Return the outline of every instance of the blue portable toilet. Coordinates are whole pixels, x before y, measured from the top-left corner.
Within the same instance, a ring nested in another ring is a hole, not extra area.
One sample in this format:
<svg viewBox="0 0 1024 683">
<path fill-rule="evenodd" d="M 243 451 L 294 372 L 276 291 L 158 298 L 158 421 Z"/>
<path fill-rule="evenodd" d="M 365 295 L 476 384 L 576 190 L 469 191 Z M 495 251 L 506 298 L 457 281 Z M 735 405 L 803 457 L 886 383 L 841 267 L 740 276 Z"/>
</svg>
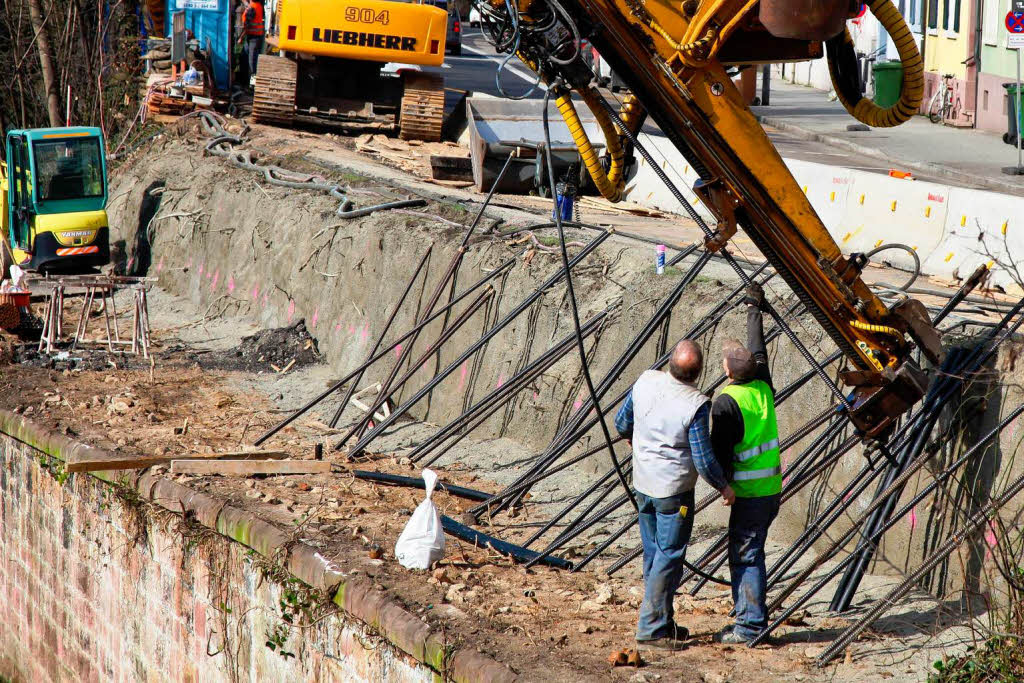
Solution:
<svg viewBox="0 0 1024 683">
<path fill-rule="evenodd" d="M 205 52 L 209 52 L 210 64 L 218 90 L 226 91 L 230 90 L 231 62 L 233 43 L 231 34 L 232 0 L 167 0 L 167 18 L 166 25 L 167 37 L 171 37 L 172 25 L 171 17 L 177 12 L 185 11 L 185 27 L 198 42 L 199 48 Z"/>
</svg>

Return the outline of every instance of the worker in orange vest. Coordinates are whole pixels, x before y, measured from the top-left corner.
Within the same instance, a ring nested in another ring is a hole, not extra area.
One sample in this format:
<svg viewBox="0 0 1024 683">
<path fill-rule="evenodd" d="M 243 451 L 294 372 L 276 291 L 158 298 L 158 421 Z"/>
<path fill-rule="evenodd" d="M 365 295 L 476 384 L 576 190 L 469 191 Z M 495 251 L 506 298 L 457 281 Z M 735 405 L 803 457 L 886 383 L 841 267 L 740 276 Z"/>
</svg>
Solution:
<svg viewBox="0 0 1024 683">
<path fill-rule="evenodd" d="M 265 23 L 264 0 L 249 0 L 248 6 L 243 13 L 243 29 L 238 38 L 238 43 L 245 39 L 245 47 L 251 76 L 256 75 L 258 57 L 262 53 L 264 45 Z"/>
</svg>

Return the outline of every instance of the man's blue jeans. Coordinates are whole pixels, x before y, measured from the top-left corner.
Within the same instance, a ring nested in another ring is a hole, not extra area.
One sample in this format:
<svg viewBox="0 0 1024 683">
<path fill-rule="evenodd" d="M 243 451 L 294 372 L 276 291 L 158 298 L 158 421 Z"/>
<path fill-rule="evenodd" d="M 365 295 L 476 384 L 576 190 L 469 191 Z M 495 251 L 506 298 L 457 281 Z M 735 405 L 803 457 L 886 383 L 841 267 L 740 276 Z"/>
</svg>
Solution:
<svg viewBox="0 0 1024 683">
<path fill-rule="evenodd" d="M 250 77 L 255 76 L 257 69 L 258 57 L 262 54 L 265 40 L 263 36 L 250 36 L 246 35 L 246 50 L 250 71 Z"/>
<path fill-rule="evenodd" d="M 767 626 L 767 618 L 765 601 L 766 593 L 765 545 L 768 529 L 778 512 L 780 495 L 750 498 L 737 497 L 731 508 L 729 527 L 729 560 L 733 598 L 735 606 L 736 618 L 735 633 L 746 639 L 751 639 Z"/>
<path fill-rule="evenodd" d="M 693 527 L 694 495 L 692 491 L 666 498 L 653 498 L 636 491 L 643 553 L 644 598 L 640 609 L 636 635 L 638 642 L 673 636 L 675 627 L 673 601 L 683 570 L 683 560 Z M 680 513 L 685 505 L 685 514 Z"/>
</svg>

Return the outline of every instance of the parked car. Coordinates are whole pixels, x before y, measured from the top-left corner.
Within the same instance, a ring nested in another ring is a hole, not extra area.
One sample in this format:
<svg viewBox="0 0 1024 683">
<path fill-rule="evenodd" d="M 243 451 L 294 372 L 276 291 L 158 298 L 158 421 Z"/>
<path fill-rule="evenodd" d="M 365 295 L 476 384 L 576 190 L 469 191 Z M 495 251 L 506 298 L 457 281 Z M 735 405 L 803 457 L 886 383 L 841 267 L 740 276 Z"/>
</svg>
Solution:
<svg viewBox="0 0 1024 683">
<path fill-rule="evenodd" d="M 446 53 L 455 56 L 461 55 L 462 51 L 461 40 L 461 17 L 457 8 L 453 5 L 448 8 L 448 24 L 446 42 Z"/>
</svg>

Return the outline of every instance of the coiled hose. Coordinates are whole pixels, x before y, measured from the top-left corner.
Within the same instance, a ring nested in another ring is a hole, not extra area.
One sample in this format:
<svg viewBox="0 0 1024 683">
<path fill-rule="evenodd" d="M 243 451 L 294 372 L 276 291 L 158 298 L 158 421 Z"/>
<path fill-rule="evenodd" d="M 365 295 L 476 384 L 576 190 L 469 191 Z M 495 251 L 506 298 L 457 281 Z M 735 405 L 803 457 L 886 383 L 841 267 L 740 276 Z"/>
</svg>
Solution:
<svg viewBox="0 0 1024 683">
<path fill-rule="evenodd" d="M 873 127 L 892 127 L 907 121 L 918 112 L 923 96 L 924 89 L 923 60 L 908 26 L 894 3 L 889 0 L 870 0 L 867 4 L 869 9 L 888 33 L 896 47 L 903 67 L 903 79 L 899 98 L 896 103 L 887 108 L 880 107 L 862 95 L 860 89 L 859 68 L 852 37 L 847 29 L 841 34 L 825 42 L 831 79 L 838 98 L 850 114 L 863 123 Z"/>
<path fill-rule="evenodd" d="M 605 171 L 600 157 L 590 141 L 572 101 L 570 91 L 557 96 L 556 105 L 568 128 L 582 160 L 601 195 L 610 202 L 617 202 L 621 200 L 625 177 L 624 172 L 624 154 L 617 129 L 597 99 L 601 96 L 590 88 L 578 91 L 581 97 L 594 114 L 597 122 L 604 135 L 610 159 L 609 169 Z"/>
</svg>

